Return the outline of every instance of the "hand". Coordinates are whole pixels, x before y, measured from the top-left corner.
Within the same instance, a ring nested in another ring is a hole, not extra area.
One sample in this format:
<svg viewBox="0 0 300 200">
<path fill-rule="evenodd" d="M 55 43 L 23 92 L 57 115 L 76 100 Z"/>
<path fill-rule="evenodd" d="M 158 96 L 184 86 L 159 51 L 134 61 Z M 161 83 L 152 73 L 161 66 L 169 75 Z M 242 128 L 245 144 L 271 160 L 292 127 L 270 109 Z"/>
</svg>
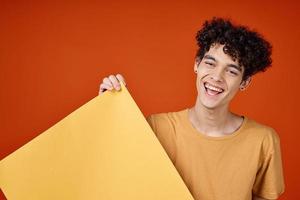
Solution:
<svg viewBox="0 0 300 200">
<path fill-rule="evenodd" d="M 109 76 L 104 78 L 102 83 L 100 84 L 99 95 L 100 95 L 106 91 L 107 90 L 111 91 L 115 89 L 115 90 L 119 91 L 121 88 L 120 82 L 122 82 L 126 87 L 126 83 L 125 80 L 121 74 L 116 74 L 118 75 L 109 75 Z"/>
</svg>

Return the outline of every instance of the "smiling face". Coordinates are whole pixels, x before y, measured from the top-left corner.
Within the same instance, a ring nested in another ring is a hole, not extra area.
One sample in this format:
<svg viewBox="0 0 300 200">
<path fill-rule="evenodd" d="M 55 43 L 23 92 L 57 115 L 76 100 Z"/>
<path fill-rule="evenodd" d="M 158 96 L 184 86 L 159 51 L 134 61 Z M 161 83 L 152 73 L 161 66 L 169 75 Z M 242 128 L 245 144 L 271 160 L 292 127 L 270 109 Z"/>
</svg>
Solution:
<svg viewBox="0 0 300 200">
<path fill-rule="evenodd" d="M 230 102 L 240 88 L 246 88 L 250 82 L 250 78 L 243 80 L 243 76 L 244 68 L 238 64 L 238 62 L 233 60 L 230 56 L 224 53 L 223 49 L 224 45 L 217 44 L 210 47 L 209 51 L 207 51 L 201 61 L 195 63 L 194 70 L 197 71 L 197 82 L 198 100 L 201 104 L 207 108 L 212 109 L 225 106 L 229 107 L 228 106 Z"/>
</svg>

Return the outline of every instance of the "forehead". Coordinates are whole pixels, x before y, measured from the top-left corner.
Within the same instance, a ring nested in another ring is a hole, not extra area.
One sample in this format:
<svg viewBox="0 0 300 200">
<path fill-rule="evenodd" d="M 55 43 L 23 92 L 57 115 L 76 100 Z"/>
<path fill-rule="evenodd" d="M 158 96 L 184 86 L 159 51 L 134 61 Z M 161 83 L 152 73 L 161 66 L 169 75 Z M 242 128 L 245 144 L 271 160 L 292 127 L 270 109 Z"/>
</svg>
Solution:
<svg viewBox="0 0 300 200">
<path fill-rule="evenodd" d="M 215 45 L 211 45 L 210 50 L 206 52 L 204 56 L 207 55 L 209 55 L 213 57 L 219 62 L 227 64 L 232 64 L 239 65 L 239 64 L 236 58 L 235 61 L 230 55 L 225 53 L 224 50 L 224 46 L 226 45 L 218 44 L 213 44 Z"/>
</svg>

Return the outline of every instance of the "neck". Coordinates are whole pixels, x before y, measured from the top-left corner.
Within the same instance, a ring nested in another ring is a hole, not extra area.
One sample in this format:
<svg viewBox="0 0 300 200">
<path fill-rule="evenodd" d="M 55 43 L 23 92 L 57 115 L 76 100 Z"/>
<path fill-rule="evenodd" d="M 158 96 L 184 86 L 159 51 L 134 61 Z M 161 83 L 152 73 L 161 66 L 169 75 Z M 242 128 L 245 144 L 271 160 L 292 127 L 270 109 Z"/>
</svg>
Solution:
<svg viewBox="0 0 300 200">
<path fill-rule="evenodd" d="M 232 133 L 233 132 L 241 125 L 242 119 L 229 111 L 228 105 L 222 106 L 215 108 L 211 109 L 204 106 L 198 101 L 197 101 L 194 107 L 190 109 L 189 113 L 189 117 L 191 122 L 196 129 L 204 134 L 214 136 L 220 136 Z"/>
</svg>

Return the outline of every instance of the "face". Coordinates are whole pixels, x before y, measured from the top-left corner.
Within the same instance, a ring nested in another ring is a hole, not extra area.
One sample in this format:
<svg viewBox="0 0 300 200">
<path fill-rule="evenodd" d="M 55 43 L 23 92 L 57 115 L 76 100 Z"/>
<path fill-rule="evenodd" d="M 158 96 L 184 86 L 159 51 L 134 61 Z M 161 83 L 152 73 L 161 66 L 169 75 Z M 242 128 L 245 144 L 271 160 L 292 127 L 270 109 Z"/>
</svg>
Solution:
<svg viewBox="0 0 300 200">
<path fill-rule="evenodd" d="M 234 97 L 240 88 L 246 88 L 250 82 L 250 78 L 243 81 L 243 76 L 244 68 L 238 64 L 238 62 L 233 60 L 230 56 L 224 53 L 223 49 L 224 45 L 217 44 L 210 47 L 209 52 L 206 52 L 203 58 L 200 62 L 196 62 L 194 68 L 197 72 L 197 82 L 198 100 L 201 104 L 207 108 L 212 109 L 225 106 L 229 107 L 228 106 L 233 97 Z"/>
</svg>

